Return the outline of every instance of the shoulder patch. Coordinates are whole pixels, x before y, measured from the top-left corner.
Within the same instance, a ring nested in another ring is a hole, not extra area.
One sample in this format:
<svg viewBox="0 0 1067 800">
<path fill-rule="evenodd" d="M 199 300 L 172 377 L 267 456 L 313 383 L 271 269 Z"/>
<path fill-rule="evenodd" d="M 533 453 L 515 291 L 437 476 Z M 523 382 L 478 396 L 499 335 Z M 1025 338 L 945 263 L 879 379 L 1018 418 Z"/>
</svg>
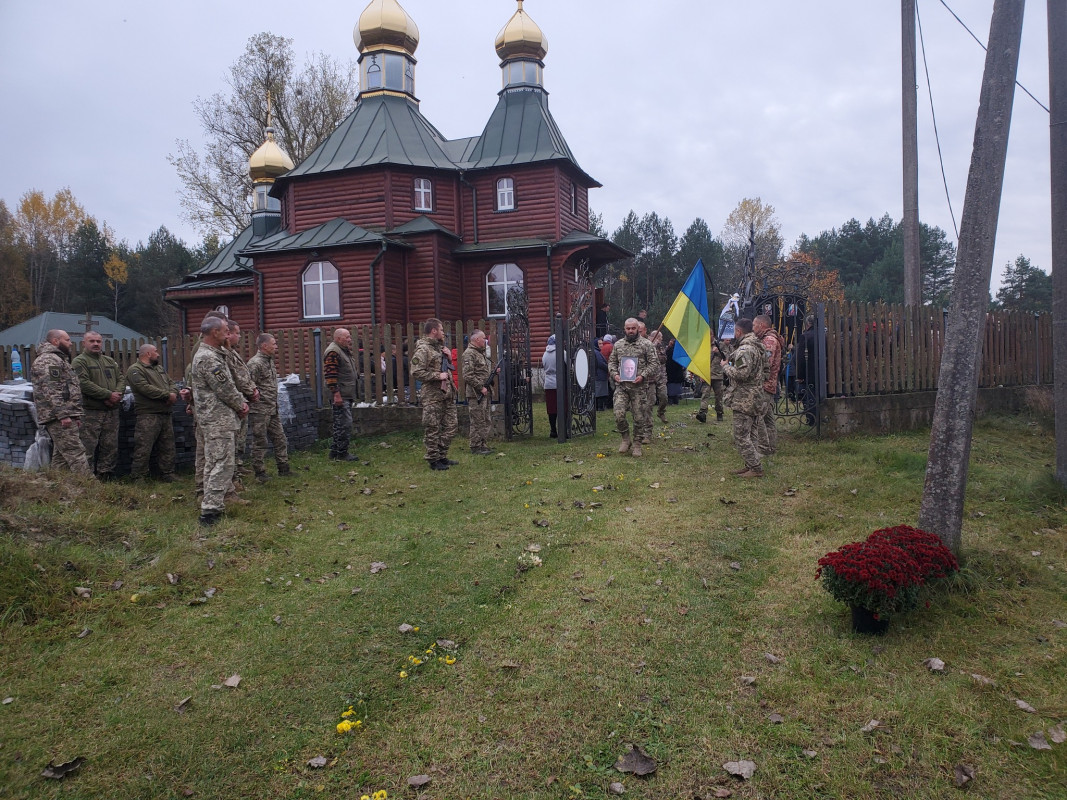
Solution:
<svg viewBox="0 0 1067 800">
<path fill-rule="evenodd" d="M 211 374 L 215 381 L 220 384 L 225 383 L 229 376 L 228 370 L 222 365 L 218 365 L 211 369 Z"/>
<path fill-rule="evenodd" d="M 59 366 L 49 366 L 49 376 L 54 380 L 59 380 L 61 377 L 61 372 Z"/>
</svg>

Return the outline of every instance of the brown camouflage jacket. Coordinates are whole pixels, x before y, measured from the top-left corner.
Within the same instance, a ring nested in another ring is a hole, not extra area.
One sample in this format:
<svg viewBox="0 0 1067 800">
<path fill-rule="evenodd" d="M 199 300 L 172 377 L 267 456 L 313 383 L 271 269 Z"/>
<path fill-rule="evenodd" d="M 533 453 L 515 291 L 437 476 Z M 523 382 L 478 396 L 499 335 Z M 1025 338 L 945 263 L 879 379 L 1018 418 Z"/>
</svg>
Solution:
<svg viewBox="0 0 1067 800">
<path fill-rule="evenodd" d="M 79 418 L 83 415 L 82 396 L 79 381 L 66 353 L 50 343 L 44 342 L 37 349 L 38 355 L 33 362 L 31 372 L 35 403 L 39 425 L 67 418 Z"/>
<path fill-rule="evenodd" d="M 260 391 L 260 398 L 258 402 L 250 406 L 251 412 L 255 413 L 272 414 L 277 413 L 278 389 L 278 376 L 273 357 L 258 352 L 247 361 L 247 368 L 254 384 Z"/>
<path fill-rule="evenodd" d="M 237 431 L 240 426 L 238 415 L 246 401 L 235 386 L 225 350 L 201 342 L 192 362 L 190 380 L 196 406 L 197 424 L 201 425 L 210 439 L 211 431 Z"/>
<path fill-rule="evenodd" d="M 759 340 L 754 334 L 750 333 L 745 335 L 723 368 L 725 374 L 731 382 L 725 397 L 726 404 L 736 412 L 752 415 L 760 413 L 763 391 L 762 383 L 765 372 L 766 353 Z"/>
<path fill-rule="evenodd" d="M 486 353 L 486 347 L 479 348 L 469 345 L 465 350 L 462 356 L 463 381 L 465 385 L 465 397 L 470 398 L 478 398 L 482 396 L 481 391 L 489 377 L 492 370 L 492 366 Z"/>
</svg>

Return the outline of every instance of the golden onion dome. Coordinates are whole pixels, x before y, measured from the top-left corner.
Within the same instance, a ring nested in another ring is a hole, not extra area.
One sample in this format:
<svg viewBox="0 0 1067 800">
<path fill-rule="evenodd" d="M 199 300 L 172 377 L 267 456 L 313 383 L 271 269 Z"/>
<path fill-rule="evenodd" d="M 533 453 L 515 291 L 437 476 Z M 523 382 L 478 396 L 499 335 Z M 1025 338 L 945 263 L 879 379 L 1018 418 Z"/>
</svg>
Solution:
<svg viewBox="0 0 1067 800">
<path fill-rule="evenodd" d="M 354 43 L 361 54 L 369 49 L 381 47 L 402 50 L 413 56 L 419 42 L 419 31 L 413 20 L 396 0 L 372 0 L 360 15 L 353 34 Z"/>
<path fill-rule="evenodd" d="M 520 57 L 527 57 L 542 60 L 547 52 L 547 40 L 540 28 L 523 10 L 523 0 L 518 0 L 518 9 L 497 35 L 495 43 L 496 52 L 502 61 Z"/>
<path fill-rule="evenodd" d="M 293 169 L 294 163 L 275 141 L 273 128 L 267 128 L 266 141 L 249 157 L 249 175 L 253 181 L 273 180 Z"/>
</svg>

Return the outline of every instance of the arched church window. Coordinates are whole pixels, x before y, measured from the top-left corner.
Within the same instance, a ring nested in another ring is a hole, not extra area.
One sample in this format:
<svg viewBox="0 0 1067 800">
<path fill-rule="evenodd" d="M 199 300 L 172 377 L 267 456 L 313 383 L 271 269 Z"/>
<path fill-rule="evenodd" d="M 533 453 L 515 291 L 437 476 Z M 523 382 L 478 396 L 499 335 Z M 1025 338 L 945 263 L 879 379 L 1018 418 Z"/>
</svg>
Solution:
<svg viewBox="0 0 1067 800">
<path fill-rule="evenodd" d="M 488 273 L 486 277 L 486 298 L 487 318 L 507 316 L 507 292 L 513 286 L 523 286 L 523 272 L 515 263 L 505 263 L 495 265 Z"/>
<path fill-rule="evenodd" d="M 337 269 L 329 261 L 317 261 L 308 264 L 302 274 L 303 310 L 304 318 L 319 318 L 340 317 L 339 280 Z"/>
</svg>

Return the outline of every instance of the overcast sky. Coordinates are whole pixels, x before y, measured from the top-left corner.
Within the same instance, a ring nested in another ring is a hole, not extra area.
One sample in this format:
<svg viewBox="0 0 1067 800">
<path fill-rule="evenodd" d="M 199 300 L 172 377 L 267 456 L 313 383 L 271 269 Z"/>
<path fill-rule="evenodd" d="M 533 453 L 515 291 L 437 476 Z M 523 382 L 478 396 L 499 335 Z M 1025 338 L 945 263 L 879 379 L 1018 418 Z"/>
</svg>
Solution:
<svg viewBox="0 0 1067 800">
<path fill-rule="evenodd" d="M 788 248 L 802 232 L 813 236 L 853 218 L 902 217 L 900 4 L 894 0 L 641 0 L 526 0 L 525 10 L 547 35 L 545 81 L 552 111 L 581 166 L 604 185 L 590 196 L 611 232 L 629 210 L 669 216 L 679 237 L 697 216 L 717 234 L 741 198 L 758 197 L 775 208 Z M 181 215 L 177 174 L 167 160 L 178 139 L 200 140 L 192 102 L 225 89 L 226 72 L 251 36 L 264 31 L 292 38 L 298 61 L 317 51 L 355 61 L 352 31 L 366 0 L 145 3 L 141 0 L 0 0 L 0 150 L 4 159 L 0 195 L 12 210 L 25 191 L 70 189 L 87 211 L 133 245 L 163 225 L 192 246 L 203 238 Z M 493 39 L 517 7 L 511 0 L 400 0 L 420 28 L 416 88 L 423 112 L 449 139 L 479 134 L 495 104 L 501 81 Z M 937 0 L 918 0 L 949 190 L 957 222 L 961 216 L 984 61 L 983 50 Z M 995 287 L 1006 263 L 1022 253 L 1047 272 L 1051 269 L 1048 113 L 1019 91 L 1015 101 L 993 275 Z M 919 65 L 920 218 L 954 236 L 939 167 L 920 50 Z M 1046 3 L 1030 2 L 1023 34 L 1018 80 L 1048 105 Z M 981 41 L 987 40 L 993 0 L 948 0 Z"/>
</svg>

